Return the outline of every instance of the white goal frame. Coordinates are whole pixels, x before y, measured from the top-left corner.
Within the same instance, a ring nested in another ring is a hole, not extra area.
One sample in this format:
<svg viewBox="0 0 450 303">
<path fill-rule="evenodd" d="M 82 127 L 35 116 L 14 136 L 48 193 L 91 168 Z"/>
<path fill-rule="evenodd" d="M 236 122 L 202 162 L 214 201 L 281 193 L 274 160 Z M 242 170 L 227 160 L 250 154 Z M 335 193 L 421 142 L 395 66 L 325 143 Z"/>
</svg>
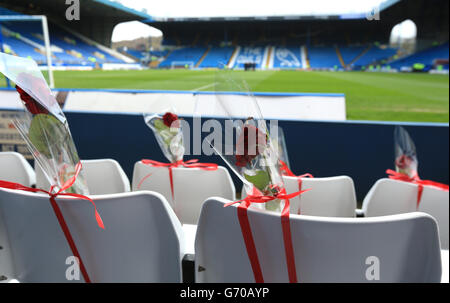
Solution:
<svg viewBox="0 0 450 303">
<path fill-rule="evenodd" d="M 189 65 L 189 69 L 193 69 L 195 66 L 195 62 L 193 61 L 172 61 L 171 64 L 171 69 L 174 69 L 176 65 L 184 68 L 187 65 Z"/>
<path fill-rule="evenodd" d="M 47 66 L 49 78 L 49 84 L 50 88 L 54 88 L 54 79 L 52 63 L 51 52 L 51 46 L 49 36 L 47 17 L 44 15 L 25 16 L 23 15 L 7 15 L 1 16 L 0 14 L 0 21 L 33 21 L 40 20 L 42 24 L 42 28 L 44 40 L 46 56 L 47 60 Z"/>
</svg>

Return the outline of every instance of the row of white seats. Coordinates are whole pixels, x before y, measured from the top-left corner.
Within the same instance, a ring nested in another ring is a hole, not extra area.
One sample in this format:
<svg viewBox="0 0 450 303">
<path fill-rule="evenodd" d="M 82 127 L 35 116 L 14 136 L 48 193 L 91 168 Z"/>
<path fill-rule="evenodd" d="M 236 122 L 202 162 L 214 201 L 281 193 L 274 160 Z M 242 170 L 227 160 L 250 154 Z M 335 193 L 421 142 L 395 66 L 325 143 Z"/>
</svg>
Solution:
<svg viewBox="0 0 450 303">
<path fill-rule="evenodd" d="M 442 275 L 441 253 L 436 221 L 429 215 L 418 212 L 406 214 L 368 218 L 330 218 L 291 214 L 291 228 L 296 267 L 299 282 L 440 282 Z M 104 230 L 97 227 L 92 206 L 88 201 L 68 198 L 57 198 L 58 202 L 92 282 L 182 282 L 182 259 L 185 253 L 184 234 L 181 224 L 166 199 L 158 193 L 143 191 L 92 197 L 101 213 L 105 226 Z M 23 282 L 83 282 L 83 278 L 73 281 L 71 263 L 67 263 L 67 258 L 72 255 L 46 195 L 2 189 L 0 193 L 0 220 L 4 225 L 0 230 L 4 231 L 0 253 L 0 275 Z M 203 204 L 195 239 L 195 282 L 253 282 L 254 278 L 242 236 L 235 206 L 224 208 L 224 203 L 230 201 L 220 198 L 210 198 Z M 248 214 L 265 282 L 288 282 L 282 233 L 279 215 L 250 208 Z"/>
<path fill-rule="evenodd" d="M 294 206 L 293 208 L 298 210 L 299 205 L 303 206 L 301 210 L 303 214 L 310 212 L 313 215 L 328 216 L 332 217 L 335 216 L 339 216 L 339 212 L 340 208 L 339 207 L 334 213 L 329 213 L 331 207 L 331 211 L 332 209 L 337 206 L 332 203 L 323 208 L 323 213 L 318 213 L 321 208 L 319 207 L 315 209 L 314 207 L 310 208 L 309 209 L 308 205 L 314 206 L 313 201 L 322 201 L 320 205 L 325 206 L 326 203 L 332 201 L 336 201 L 336 193 L 342 196 L 341 199 L 351 206 L 347 208 L 351 210 L 347 214 L 343 213 L 342 216 L 346 216 L 350 217 L 354 216 L 354 211 L 356 204 L 356 199 L 354 198 L 354 194 L 353 183 L 351 179 L 347 177 L 337 177 L 335 178 L 323 178 L 323 180 L 329 182 L 317 182 L 321 179 L 304 179 L 303 188 L 308 188 L 313 187 L 315 190 L 309 193 L 316 192 L 316 195 L 322 193 L 322 195 L 316 196 L 315 199 L 309 198 L 310 200 L 305 199 L 306 195 L 305 195 L 299 199 L 302 199 L 300 205 L 300 201 L 292 201 Z M 91 184 L 95 184 L 96 180 L 100 179 L 108 181 L 108 174 L 105 174 L 105 169 L 108 166 L 103 166 L 101 172 L 103 173 L 97 173 L 97 178 L 90 178 L 89 175 L 92 175 L 89 169 L 86 169 L 90 165 L 85 165 L 85 171 L 87 182 L 92 193 L 93 190 Z M 171 197 L 170 188 L 167 181 L 168 177 L 167 168 L 157 171 L 150 172 L 156 175 L 160 173 L 164 174 L 165 171 L 167 176 L 160 176 L 163 178 L 153 178 L 152 182 L 147 183 L 149 184 L 153 184 L 154 180 L 161 179 L 163 180 L 162 185 L 167 187 L 166 196 Z M 332 180 L 338 180 L 341 179 L 346 183 L 352 186 L 346 186 L 351 190 L 343 191 L 341 189 L 346 187 L 339 186 L 334 190 L 330 190 L 330 187 L 326 187 L 321 190 L 317 190 L 317 187 L 318 186 L 328 183 L 335 186 L 338 182 Z M 178 182 L 177 174 L 175 171 L 178 170 L 183 174 L 183 171 L 198 171 L 189 169 L 188 170 L 180 168 L 182 169 L 174 169 L 174 175 L 174 180 L 176 184 L 182 184 L 184 183 L 179 181 L 184 180 L 193 180 L 196 176 L 192 176 L 187 175 L 188 178 L 180 178 Z M 286 185 L 289 191 L 296 191 L 298 187 L 297 180 L 294 178 L 288 178 L 284 181 L 286 181 Z M 148 168 L 152 169 L 152 167 L 144 166 L 143 165 L 143 169 L 141 173 L 143 175 L 133 179 L 141 180 L 143 176 L 149 173 L 146 169 Z M 114 178 L 117 179 L 127 180 L 125 175 L 121 169 L 119 170 L 123 173 L 119 173 L 115 174 L 121 178 Z M 228 174 L 226 169 L 220 168 L 226 173 L 222 173 L 222 175 L 226 176 L 230 184 L 232 184 L 231 179 Z M 115 167 L 116 169 L 121 167 L 116 162 L 111 160 L 107 160 L 106 162 L 115 163 L 114 165 L 109 165 L 109 167 Z M 194 188 L 195 192 L 202 190 L 203 186 L 198 188 Z M 192 187 L 184 188 L 188 192 L 193 190 Z M 94 163 L 103 161 L 84 161 L 87 163 L 91 162 Z M 233 198 L 229 200 L 234 200 L 234 186 L 232 190 L 229 191 L 233 192 Z M 197 206 L 199 210 L 202 205 L 197 202 Z M 135 169 L 135 176 L 136 174 L 136 167 L 143 164 L 137 163 Z M 448 222 L 447 224 L 447 244 L 448 242 Z M 12 181 L 23 183 L 18 180 L 9 180 Z M 181 191 L 178 195 L 184 197 Z M 205 182 L 209 182 L 208 178 L 203 181 Z M 323 194 L 328 194 L 328 197 L 324 197 Z M 0 179 L 4 178 L 0 173 Z M 448 209 L 447 211 L 447 223 L 448 221 Z M 177 191 L 175 191 L 175 196 L 177 197 Z M 447 195 L 447 206 L 448 204 L 448 193 Z M 201 175 L 208 172 L 204 172 L 199 174 Z M 21 163 L 26 163 L 26 161 L 21 161 Z M 389 200 L 392 201 L 392 198 L 389 197 Z M 307 182 L 313 182 L 313 183 L 309 184 Z M 355 201 L 349 203 L 347 201 Z M 361 220 L 357 223 L 362 223 Z M 196 247 L 198 240 L 198 236 L 197 238 Z M 295 206 L 297 202 L 297 209 Z M 95 172 L 95 169 L 91 170 Z M 352 227 L 352 224 L 348 225 Z M 0 241 L 1 239 L 1 233 L 0 235 Z M 184 243 L 182 240 L 180 243 Z M 202 184 L 207 184 L 205 183 L 199 183 Z M 199 229 L 201 231 L 200 225 L 200 224 Z M 197 281 L 201 281 L 200 277 L 199 280 Z M 31 169 L 26 169 L 29 171 Z M 33 178 L 28 178 L 31 180 Z M 175 190 L 177 187 L 175 185 Z M 348 223 L 353 223 L 352 221 Z M 315 180 L 316 184 L 314 184 Z M 317 202 L 315 203 L 317 206 Z M 328 217 L 326 221 L 329 219 Z M 204 199 L 199 202 L 203 201 Z M 188 205 L 192 206 L 191 204 Z M 355 219 L 360 220 L 362 219 Z M 1 259 L 0 264 L 1 266 Z M 114 173 L 111 174 L 114 175 Z M 114 182 L 111 183 L 114 184 Z M 185 201 L 185 199 L 182 200 Z M 448 251 L 447 254 L 448 257 Z"/>
<path fill-rule="evenodd" d="M 227 169 L 220 166 L 217 171 L 205 171 L 196 169 L 174 168 L 173 173 L 175 203 L 172 197 L 169 179 L 169 170 L 164 167 L 152 167 L 137 161 L 134 168 L 132 187 L 132 191 L 143 190 L 155 191 L 162 194 L 172 207 L 183 224 L 197 224 L 200 212 L 201 206 L 205 200 L 211 197 L 219 197 L 235 201 L 235 188 Z M 302 189 L 314 189 L 291 200 L 291 213 L 327 217 L 354 217 L 357 205 L 353 180 L 346 176 L 325 178 L 302 178 Z M 366 217 L 372 217 L 412 212 L 416 211 L 417 185 L 389 179 L 378 180 L 364 199 L 362 209 L 356 212 Z M 109 159 L 102 160 L 82 160 L 84 174 L 91 194 L 95 195 L 119 193 L 130 191 L 130 182 L 117 161 Z M 426 185 L 423 192 L 419 210 L 433 216 L 438 221 L 442 249 L 449 249 L 449 193 Z M 18 182 L 25 182 L 24 186 L 36 180 L 38 188 L 49 189 L 50 185 L 39 166 L 36 166 L 36 178 L 31 167 L 19 153 L 0 153 L 0 167 L 5 167 L 3 178 Z M 286 188 L 289 194 L 298 190 L 298 182 L 296 178 L 290 177 L 284 177 Z M 0 180 L 3 175 L 0 171 Z M 143 179 L 148 176 L 140 185 Z"/>
</svg>

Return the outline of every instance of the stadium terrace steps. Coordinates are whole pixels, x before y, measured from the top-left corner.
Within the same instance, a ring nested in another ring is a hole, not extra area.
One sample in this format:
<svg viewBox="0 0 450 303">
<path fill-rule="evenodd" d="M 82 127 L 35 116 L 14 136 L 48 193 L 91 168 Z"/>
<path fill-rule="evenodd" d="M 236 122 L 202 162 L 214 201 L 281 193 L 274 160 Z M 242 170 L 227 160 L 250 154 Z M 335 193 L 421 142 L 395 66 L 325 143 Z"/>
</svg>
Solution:
<svg viewBox="0 0 450 303">
<path fill-rule="evenodd" d="M 274 59 L 274 55 L 275 47 L 271 46 L 268 47 L 268 48 L 266 64 L 265 65 L 266 68 L 269 69 L 273 68 Z"/>
<path fill-rule="evenodd" d="M 361 56 L 361 55 L 367 48 L 367 46 L 338 46 L 340 47 L 336 47 L 337 52 L 339 52 L 338 54 L 342 59 L 342 66 L 344 67 L 351 66 L 352 63 L 356 61 L 357 58 Z"/>
<path fill-rule="evenodd" d="M 336 54 L 338 57 L 340 63 L 343 68 L 347 67 L 346 66 L 345 62 L 340 51 L 338 47 L 336 46 L 335 48 Z"/>
<path fill-rule="evenodd" d="M 348 65 L 352 66 L 353 65 L 362 57 L 372 48 L 372 45 L 367 46 L 357 57 L 355 57 Z"/>
<path fill-rule="evenodd" d="M 228 69 L 233 67 L 238 56 L 240 52 L 240 46 L 236 46 L 227 64 Z"/>
<path fill-rule="evenodd" d="M 211 48 L 212 47 L 208 47 L 202 56 L 199 60 L 195 65 L 196 68 L 200 67 L 199 66 L 203 61 L 208 54 Z"/>
</svg>

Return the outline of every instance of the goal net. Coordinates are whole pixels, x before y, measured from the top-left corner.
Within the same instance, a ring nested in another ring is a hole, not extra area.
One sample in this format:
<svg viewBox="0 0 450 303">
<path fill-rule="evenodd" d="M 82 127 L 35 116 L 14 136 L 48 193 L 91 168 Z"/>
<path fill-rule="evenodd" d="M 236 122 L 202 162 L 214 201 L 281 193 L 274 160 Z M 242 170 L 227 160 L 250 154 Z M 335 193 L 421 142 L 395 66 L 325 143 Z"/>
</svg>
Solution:
<svg viewBox="0 0 450 303">
<path fill-rule="evenodd" d="M 40 21 L 42 28 L 43 45 L 35 42 L 11 31 L 6 27 L 0 23 L 0 51 L 14 54 L 14 49 L 9 46 L 4 40 L 3 35 L 6 33 L 10 35 L 13 34 L 17 39 L 22 40 L 23 43 L 33 46 L 41 51 L 42 55 L 46 58 L 44 63 L 46 63 L 46 69 L 48 72 L 48 81 L 50 88 L 54 88 L 54 81 L 52 63 L 51 49 L 49 36 L 48 25 L 46 16 L 40 15 L 35 16 L 17 15 L 0 15 L 0 21 L 10 21 L 19 22 Z M 6 83 L 9 85 L 9 82 Z"/>
<path fill-rule="evenodd" d="M 171 68 L 174 69 L 190 69 L 194 68 L 194 64 L 195 65 L 193 61 L 173 61 L 171 64 Z"/>
</svg>

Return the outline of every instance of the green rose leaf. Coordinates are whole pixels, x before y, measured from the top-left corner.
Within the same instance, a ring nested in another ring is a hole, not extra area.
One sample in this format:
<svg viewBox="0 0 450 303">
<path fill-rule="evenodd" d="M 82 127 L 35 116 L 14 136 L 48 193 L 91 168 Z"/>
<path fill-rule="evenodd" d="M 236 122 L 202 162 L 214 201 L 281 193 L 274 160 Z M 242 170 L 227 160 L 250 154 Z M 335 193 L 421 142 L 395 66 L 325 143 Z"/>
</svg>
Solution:
<svg viewBox="0 0 450 303">
<path fill-rule="evenodd" d="M 257 170 L 255 175 L 248 175 L 244 173 L 244 177 L 261 191 L 265 191 L 265 190 L 270 183 L 270 177 L 269 173 L 265 170 Z"/>
</svg>

